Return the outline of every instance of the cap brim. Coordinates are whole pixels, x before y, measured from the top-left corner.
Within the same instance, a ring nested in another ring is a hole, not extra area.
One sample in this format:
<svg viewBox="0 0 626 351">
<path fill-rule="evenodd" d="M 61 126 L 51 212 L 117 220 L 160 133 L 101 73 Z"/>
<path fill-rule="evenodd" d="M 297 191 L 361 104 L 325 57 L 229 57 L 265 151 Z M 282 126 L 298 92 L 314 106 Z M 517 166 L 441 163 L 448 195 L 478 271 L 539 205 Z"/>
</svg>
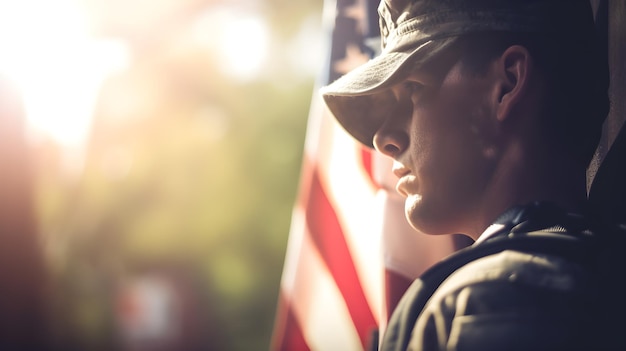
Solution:
<svg viewBox="0 0 626 351">
<path fill-rule="evenodd" d="M 458 37 L 450 37 L 442 39 L 429 40 L 408 51 L 400 51 L 384 52 L 366 63 L 356 68 L 329 85 L 324 87 L 320 91 L 329 109 L 341 125 L 355 138 L 368 147 L 373 148 L 373 137 L 383 122 L 394 100 L 390 87 L 400 82 L 408 71 L 418 68 L 452 45 Z"/>
</svg>

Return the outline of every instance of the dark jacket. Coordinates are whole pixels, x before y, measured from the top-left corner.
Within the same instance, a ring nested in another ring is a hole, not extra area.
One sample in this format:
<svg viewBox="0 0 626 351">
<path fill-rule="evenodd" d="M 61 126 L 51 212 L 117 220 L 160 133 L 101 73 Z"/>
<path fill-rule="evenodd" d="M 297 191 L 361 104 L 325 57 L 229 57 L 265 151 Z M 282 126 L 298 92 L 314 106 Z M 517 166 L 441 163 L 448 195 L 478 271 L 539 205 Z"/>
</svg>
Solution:
<svg viewBox="0 0 626 351">
<path fill-rule="evenodd" d="M 410 287 L 393 314 L 383 339 L 382 350 L 617 350 L 624 350 L 624 255 L 624 240 L 626 233 L 623 229 L 596 229 L 597 225 L 581 216 L 569 214 L 549 204 L 538 203 L 530 206 L 511 209 L 496 222 L 502 228 L 486 239 L 456 253 L 430 269 Z M 599 230 L 612 232 L 612 236 L 595 234 Z"/>
</svg>

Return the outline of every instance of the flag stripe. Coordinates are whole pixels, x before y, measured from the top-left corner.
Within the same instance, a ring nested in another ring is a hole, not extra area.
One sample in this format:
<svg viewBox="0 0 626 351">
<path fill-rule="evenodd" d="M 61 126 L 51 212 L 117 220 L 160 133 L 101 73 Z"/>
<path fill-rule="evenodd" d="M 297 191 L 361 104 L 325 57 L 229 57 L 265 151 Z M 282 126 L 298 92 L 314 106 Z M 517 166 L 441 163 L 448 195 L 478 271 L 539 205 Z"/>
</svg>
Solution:
<svg viewBox="0 0 626 351">
<path fill-rule="evenodd" d="M 376 322 L 361 286 L 350 252 L 334 209 L 328 199 L 320 181 L 318 170 L 315 169 L 311 180 L 309 197 L 305 205 L 307 226 L 314 242 L 325 262 L 346 302 L 349 311 L 362 343 L 365 348 L 368 344 L 372 330 L 376 328 Z"/>
<path fill-rule="evenodd" d="M 303 332 L 310 348 L 317 351 L 332 350 L 361 351 L 363 347 L 347 306 L 348 302 L 344 298 L 328 268 L 312 240 L 312 236 L 307 233 L 305 237 L 305 245 L 308 250 L 303 250 L 302 257 L 307 267 L 302 270 L 309 279 L 301 282 L 300 287 L 295 290 L 294 298 L 299 302 L 294 308 L 295 312 L 304 328 Z"/>
<path fill-rule="evenodd" d="M 272 350 L 291 351 L 310 351 L 302 332 L 301 326 L 294 314 L 294 312 L 291 305 L 284 294 L 281 294 L 279 301 L 277 315 L 281 317 L 276 319 L 275 333 L 273 336 L 273 343 Z"/>
<path fill-rule="evenodd" d="M 352 261 L 355 267 L 363 290 L 377 322 L 380 318 L 380 309 L 382 298 L 382 258 L 380 254 L 380 234 L 381 210 L 376 200 L 377 189 L 366 174 L 360 156 L 363 148 L 336 123 L 331 115 L 324 113 L 324 123 L 321 129 L 316 158 L 319 169 L 318 172 L 322 186 L 342 229 L 342 234 L 348 246 Z"/>
<path fill-rule="evenodd" d="M 300 206 L 296 206 L 293 213 L 292 230 L 293 235 L 289 239 L 287 254 L 289 266 L 285 271 L 281 285 L 281 293 L 289 303 L 289 307 L 298 323 L 302 334 L 310 350 L 331 350 L 360 351 L 364 348 L 351 318 L 344 299 L 305 226 L 305 219 L 304 209 Z M 279 318 L 285 318 L 284 312 Z M 283 331 L 277 330 L 278 336 Z"/>
</svg>

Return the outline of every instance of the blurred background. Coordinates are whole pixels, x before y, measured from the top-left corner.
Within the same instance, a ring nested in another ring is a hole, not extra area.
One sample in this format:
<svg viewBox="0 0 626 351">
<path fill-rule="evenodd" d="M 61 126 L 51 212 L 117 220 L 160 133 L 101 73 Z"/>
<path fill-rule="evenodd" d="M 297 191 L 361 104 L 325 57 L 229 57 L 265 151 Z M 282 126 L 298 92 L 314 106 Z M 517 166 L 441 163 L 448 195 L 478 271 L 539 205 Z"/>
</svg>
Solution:
<svg viewBox="0 0 626 351">
<path fill-rule="evenodd" d="M 29 345 L 67 350 L 261 350 L 269 348 L 292 210 L 298 186 L 306 122 L 315 79 L 323 63 L 322 0 L 0 0 L 0 230 L 1 346 Z"/>
</svg>

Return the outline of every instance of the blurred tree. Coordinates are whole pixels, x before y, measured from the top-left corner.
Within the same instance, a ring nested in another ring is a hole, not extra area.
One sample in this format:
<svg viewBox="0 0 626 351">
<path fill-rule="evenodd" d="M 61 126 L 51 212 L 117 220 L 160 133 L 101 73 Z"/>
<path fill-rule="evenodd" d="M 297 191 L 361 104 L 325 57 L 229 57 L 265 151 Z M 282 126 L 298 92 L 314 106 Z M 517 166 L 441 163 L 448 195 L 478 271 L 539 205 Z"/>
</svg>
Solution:
<svg viewBox="0 0 626 351">
<path fill-rule="evenodd" d="M 195 285 L 206 304 L 197 311 L 208 315 L 206 334 L 221 335 L 220 349 L 231 350 L 265 349 L 269 344 L 292 208 L 297 187 L 308 107 L 313 86 L 313 78 L 293 80 L 300 72 L 267 73 L 252 81 L 237 81 L 219 70 L 212 51 L 191 46 L 181 51 L 179 34 L 192 24 L 198 6 L 210 6 L 211 2 L 185 1 L 175 11 L 176 25 L 160 28 L 164 20 L 155 20 L 140 30 L 143 40 L 133 42 L 133 61 L 128 69 L 107 81 L 101 92 L 81 173 L 70 178 L 62 166 L 62 155 L 50 144 L 41 149 L 38 166 L 39 202 L 56 284 L 55 310 L 60 319 L 55 329 L 58 343 L 84 350 L 113 350 L 123 348 L 114 314 L 116 294 L 125 281 L 141 274 L 149 267 L 184 267 L 198 281 Z M 297 5 L 283 1 L 266 1 L 261 8 L 273 21 L 273 31 L 285 38 L 298 21 L 322 6 L 312 1 Z M 120 2 L 112 2 L 106 6 L 122 6 Z"/>
</svg>

